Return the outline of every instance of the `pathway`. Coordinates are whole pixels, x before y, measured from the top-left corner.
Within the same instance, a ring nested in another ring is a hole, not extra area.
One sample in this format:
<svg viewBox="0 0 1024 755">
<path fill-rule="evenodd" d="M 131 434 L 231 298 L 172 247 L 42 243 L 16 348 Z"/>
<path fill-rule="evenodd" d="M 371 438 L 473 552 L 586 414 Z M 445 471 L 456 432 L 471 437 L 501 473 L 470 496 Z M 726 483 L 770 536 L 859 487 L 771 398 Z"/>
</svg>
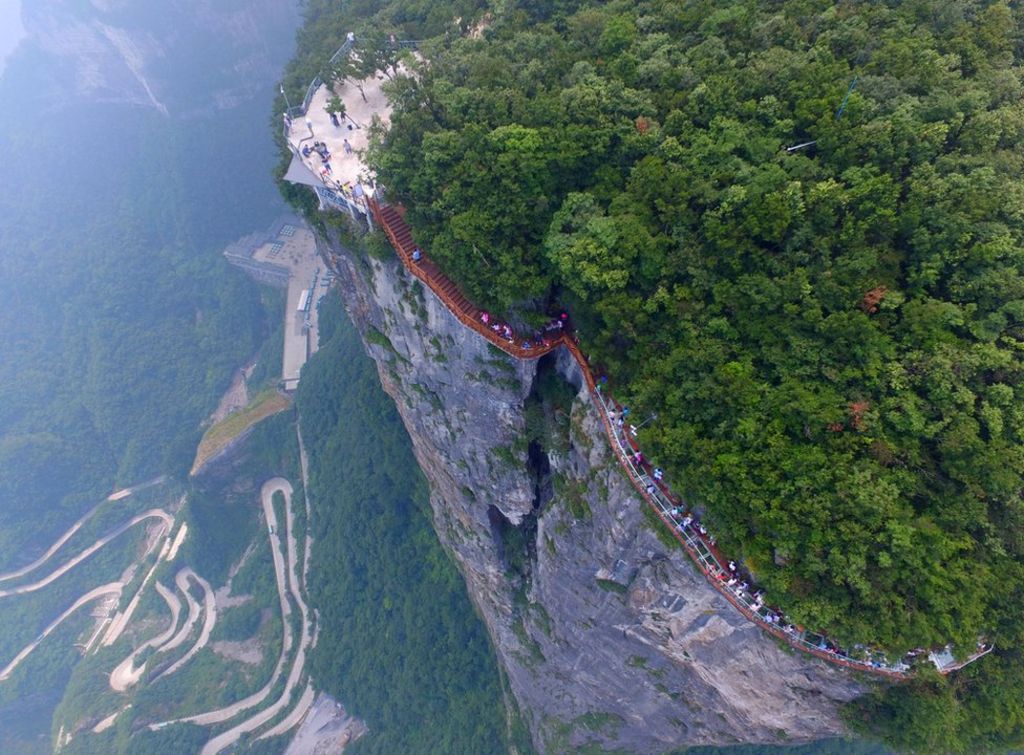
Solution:
<svg viewBox="0 0 1024 755">
<path fill-rule="evenodd" d="M 292 505 L 292 485 L 284 478 L 275 478 L 264 484 L 261 495 L 268 522 L 276 520 L 272 504 L 273 493 L 280 491 L 284 494 L 288 549 L 288 573 L 292 596 L 299 608 L 301 619 L 301 633 L 296 654 L 282 694 L 274 703 L 253 716 L 210 740 L 201 751 L 201 755 L 214 755 L 237 742 L 241 736 L 264 725 L 286 708 L 305 672 L 305 658 L 307 650 L 314 639 L 307 605 L 302 596 L 297 576 L 298 552 L 296 534 L 294 528 L 294 511 Z"/>
<path fill-rule="evenodd" d="M 161 484 L 167 480 L 167 475 L 161 475 L 147 481 L 117 491 L 108 496 L 107 501 L 117 501 L 128 497 L 141 490 Z"/>
<path fill-rule="evenodd" d="M 7 590 L 0 590 L 0 598 L 32 592 L 43 588 L 69 571 L 97 551 L 135 525 L 150 518 L 157 518 L 161 519 L 165 528 L 169 529 L 173 522 L 173 518 L 161 509 L 151 509 L 136 516 L 87 548 L 78 555 L 41 580 L 37 582 Z"/>
<path fill-rule="evenodd" d="M 176 595 L 157 581 L 155 585 L 157 591 L 167 604 L 171 614 L 171 620 L 164 632 L 152 638 L 135 650 L 112 671 L 110 677 L 110 686 L 114 691 L 122 692 L 139 681 L 146 667 L 146 662 L 137 668 L 134 667 L 135 658 L 149 648 L 156 648 L 168 642 L 173 635 L 176 629 L 182 605 Z"/>
<path fill-rule="evenodd" d="M 19 569 L 6 573 L 0 574 L 0 582 L 18 578 L 34 570 L 43 564 L 75 534 L 88 519 L 92 517 L 104 502 L 101 502 L 88 511 L 51 545 L 49 549 L 33 562 Z"/>
<path fill-rule="evenodd" d="M 190 568 L 186 567 L 178 573 L 197 582 L 203 592 L 203 598 L 204 620 L 199 637 L 196 642 L 187 653 L 174 663 L 157 677 L 156 681 L 172 674 L 179 670 L 193 658 L 208 642 L 217 617 L 217 611 L 213 591 L 209 583 Z M 181 589 L 189 595 L 186 586 Z M 180 588 L 182 583 L 178 582 Z"/>
<path fill-rule="evenodd" d="M 281 735 L 287 732 L 296 726 L 303 718 L 311 706 L 315 696 L 315 691 L 311 682 L 307 682 L 306 689 L 293 710 L 279 723 L 257 738 L 259 740 L 266 739 Z"/>
<path fill-rule="evenodd" d="M 177 719 L 151 724 L 149 729 L 156 730 L 175 723 L 191 723 L 201 725 L 211 725 L 224 722 L 244 711 L 259 705 L 267 698 L 282 675 L 293 640 L 291 623 L 287 620 L 291 610 L 287 595 L 289 590 L 287 571 L 294 573 L 296 559 L 293 534 L 291 530 L 291 504 L 293 489 L 289 481 L 283 478 L 278 477 L 270 479 L 262 486 L 260 495 L 268 530 L 274 565 L 283 625 L 283 637 L 281 653 L 270 680 L 258 691 L 246 698 L 223 708 Z M 282 538 L 273 504 L 273 494 L 280 491 L 285 498 L 287 520 L 289 521 L 289 542 L 290 570 L 286 570 L 281 543 Z M 305 603 L 301 602 L 301 595 L 296 596 L 305 616 Z"/>
<path fill-rule="evenodd" d="M 519 359 L 535 359 L 553 351 L 566 341 L 563 331 L 544 333 L 541 339 L 518 337 L 513 331 L 510 337 L 503 335 L 503 331 L 495 330 L 495 326 L 501 326 L 488 315 L 488 323 L 484 322 L 484 311 L 479 309 L 463 296 L 456 286 L 425 253 L 420 250 L 421 258 L 414 262 L 413 254 L 419 248 L 412 238 L 411 232 L 401 215 L 400 211 L 393 206 L 371 202 L 371 209 L 407 269 L 430 288 L 460 322 L 484 337 L 504 352 Z"/>
<path fill-rule="evenodd" d="M 163 652 L 174 649 L 184 643 L 191 633 L 193 627 L 198 619 L 201 609 L 200 605 L 189 592 L 185 570 L 181 569 L 175 576 L 175 583 L 178 589 L 184 596 L 189 607 L 185 622 L 177 633 L 163 645 L 157 648 L 157 652 Z"/>
<path fill-rule="evenodd" d="M 187 522 L 183 522 L 177 533 L 169 551 L 166 555 L 166 562 L 172 562 L 176 557 L 179 549 L 185 540 L 188 530 L 188 526 Z"/>
<path fill-rule="evenodd" d="M 132 706 L 128 705 L 103 719 L 92 728 L 92 733 L 101 733 L 112 727 L 119 715 Z"/>
<path fill-rule="evenodd" d="M 109 628 L 102 641 L 101 646 L 110 646 L 117 640 L 126 628 L 132 616 L 139 605 L 142 595 L 160 563 L 170 548 L 171 543 L 170 539 L 171 527 L 169 526 L 163 529 L 164 542 L 160 552 L 134 595 L 123 612 L 117 612 Z M 159 534 L 147 548 L 141 560 L 147 558 L 159 541 Z"/>
</svg>

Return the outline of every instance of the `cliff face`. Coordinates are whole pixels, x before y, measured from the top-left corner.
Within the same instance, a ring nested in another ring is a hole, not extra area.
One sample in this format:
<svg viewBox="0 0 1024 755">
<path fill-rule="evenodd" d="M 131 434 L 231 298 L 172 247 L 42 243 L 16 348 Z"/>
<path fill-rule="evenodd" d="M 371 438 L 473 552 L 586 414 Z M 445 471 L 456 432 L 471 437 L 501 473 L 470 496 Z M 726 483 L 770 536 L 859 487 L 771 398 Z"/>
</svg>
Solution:
<svg viewBox="0 0 1024 755">
<path fill-rule="evenodd" d="M 353 256 L 336 243 L 325 243 L 349 312 L 378 367 L 383 386 L 397 404 L 430 487 L 437 536 L 454 555 L 490 631 L 515 698 L 540 748 L 553 753 L 590 743 L 652 754 L 695 744 L 800 741 L 842 734 L 837 707 L 864 690 L 850 674 L 782 647 L 742 618 L 704 579 L 680 549 L 664 545 L 644 515 L 641 502 L 615 461 L 575 364 L 564 350 L 533 363 L 507 357 L 465 328 L 398 263 Z M 570 400 L 560 403 L 551 397 L 569 385 Z"/>
<path fill-rule="evenodd" d="M 298 13 L 296 0 L 252 0 L 229 2 L 200 0 L 35 0 L 23 4 L 23 22 L 29 41 L 43 53 L 52 69 L 46 80 L 51 91 L 39 94 L 62 100 L 70 98 L 92 102 L 118 103 L 153 108 L 166 115 L 194 114 L 234 106 L 257 93 L 266 93 L 291 51 L 292 37 L 279 31 L 296 27 Z M 197 57 L 197 49 L 206 53 Z"/>
</svg>

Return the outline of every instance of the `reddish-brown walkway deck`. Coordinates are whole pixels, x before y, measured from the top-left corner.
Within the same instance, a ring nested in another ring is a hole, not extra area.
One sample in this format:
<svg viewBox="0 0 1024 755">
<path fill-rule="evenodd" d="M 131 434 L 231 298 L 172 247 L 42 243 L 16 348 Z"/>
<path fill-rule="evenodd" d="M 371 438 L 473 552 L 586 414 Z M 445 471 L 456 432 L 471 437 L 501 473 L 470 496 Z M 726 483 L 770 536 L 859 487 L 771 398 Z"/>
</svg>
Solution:
<svg viewBox="0 0 1024 755">
<path fill-rule="evenodd" d="M 484 312 L 475 306 L 464 297 L 453 282 L 444 275 L 433 261 L 424 253 L 419 261 L 413 261 L 413 254 L 417 246 L 412 238 L 411 231 L 394 206 L 371 204 L 374 215 L 409 271 L 431 289 L 455 316 L 466 326 L 477 332 L 503 351 L 519 359 L 536 359 L 558 348 L 563 343 L 562 332 L 547 338 L 547 344 L 520 337 L 507 338 L 482 320 Z"/>
</svg>

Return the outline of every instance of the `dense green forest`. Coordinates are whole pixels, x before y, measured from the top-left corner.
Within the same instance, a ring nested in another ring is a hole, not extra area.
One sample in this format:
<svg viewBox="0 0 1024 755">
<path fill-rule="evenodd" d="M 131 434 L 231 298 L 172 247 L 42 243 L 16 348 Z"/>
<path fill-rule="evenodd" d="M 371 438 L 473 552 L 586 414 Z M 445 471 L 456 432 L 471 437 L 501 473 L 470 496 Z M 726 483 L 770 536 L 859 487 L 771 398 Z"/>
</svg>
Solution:
<svg viewBox="0 0 1024 755">
<path fill-rule="evenodd" d="M 47 540 L 118 483 L 135 483 L 164 472 L 187 470 L 200 434 L 199 422 L 212 409 L 235 369 L 254 354 L 268 329 L 258 288 L 220 259 L 219 250 L 226 241 L 264 225 L 278 210 L 268 173 L 272 157 L 237 163 L 230 148 L 240 142 L 266 143 L 264 104 L 256 101 L 201 122 L 205 128 L 185 128 L 155 112 L 71 104 L 59 119 L 36 117 L 20 66 L 42 65 L 29 54 L 13 59 L 0 86 L 0 98 L 11 104 L 0 117 L 0 159 L 6 170 L 0 193 L 0 378 L 5 388 L 0 417 L 0 562 L 15 556 L 27 537 Z M 39 144 L 66 141 L 64 118 L 75 124 L 73 149 L 61 151 L 60 171 L 40 170 Z M 246 202 L 224 203 L 239 180 L 251 185 Z M 32 529 L 16 527 L 28 517 L 36 523 Z"/>
<path fill-rule="evenodd" d="M 35 0 L 22 6 L 36 21 L 0 76 L 0 163 L 0 399 L 0 568 L 28 563 L 79 516 L 118 487 L 161 475 L 187 473 L 203 422 L 230 381 L 232 371 L 256 354 L 280 315 L 281 297 L 268 296 L 220 257 L 223 245 L 243 234 L 264 228 L 283 208 L 270 176 L 275 157 L 267 127 L 267 101 L 273 96 L 275 69 L 291 52 L 295 2 L 278 2 L 263 19 L 242 0 L 219 3 L 217 11 L 247 13 L 250 24 L 225 28 L 216 12 L 196 21 L 196 2 L 71 3 Z M 77 616 L 40 647 L 16 678 L 5 684 L 0 707 L 0 748 L 3 752 L 50 751 L 50 716 L 79 653 L 71 646 L 85 620 Z M 5 619 L 21 627 L 4 641 L 6 662 L 15 643 L 57 615 L 79 593 L 117 575 L 138 534 L 133 531 L 47 590 L 5 607 Z M 92 96 L 83 79 L 140 85 L 100 49 L 65 50 L 37 36 L 75 29 L 85 35 L 95 22 L 108 24 L 112 40 L 145 39 L 135 64 L 151 53 L 146 82 L 169 109 L 111 104 L 102 90 Z"/>
<path fill-rule="evenodd" d="M 304 369 L 297 396 L 302 431 L 310 461 L 310 488 L 315 546 L 310 578 L 310 597 L 320 614 L 321 636 L 311 656 L 311 673 L 317 686 L 342 700 L 351 713 L 367 722 L 371 732 L 352 749 L 360 753 L 505 753 L 505 714 L 496 662 L 483 626 L 470 603 L 463 580 L 433 532 L 425 482 L 413 456 L 410 442 L 389 398 L 382 391 L 372 362 L 363 352 L 359 337 L 347 322 L 337 293 L 324 298 L 320 314 L 320 349 Z"/>
<path fill-rule="evenodd" d="M 905 747 L 923 743 L 953 750 L 1005 747 L 1024 738 L 1021 602 L 1024 597 L 1024 409 L 1019 398 L 1023 333 L 1024 12 L 1018 4 L 1001 1 L 641 0 L 475 3 L 355 2 L 342 7 L 310 0 L 292 85 L 298 86 L 350 28 L 363 38 L 386 33 L 418 39 L 427 62 L 390 86 L 395 112 L 369 156 L 391 198 L 404 204 L 418 239 L 477 303 L 530 323 L 555 302 L 570 308 L 586 351 L 636 412 L 658 416 L 641 430 L 641 442 L 675 488 L 703 511 L 725 552 L 737 555 L 791 618 L 849 643 L 874 643 L 896 652 L 951 642 L 967 653 L 980 635 L 996 643 L 996 653 L 950 680 L 923 680 L 873 696 L 850 713 L 855 724 Z"/>
</svg>

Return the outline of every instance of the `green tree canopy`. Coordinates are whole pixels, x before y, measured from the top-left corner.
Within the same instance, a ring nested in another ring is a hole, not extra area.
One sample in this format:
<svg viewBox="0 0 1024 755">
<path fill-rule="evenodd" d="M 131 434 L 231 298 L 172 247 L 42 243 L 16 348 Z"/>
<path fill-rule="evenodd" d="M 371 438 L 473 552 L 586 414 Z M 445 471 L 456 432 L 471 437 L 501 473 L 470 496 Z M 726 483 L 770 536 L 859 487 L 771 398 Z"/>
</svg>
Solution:
<svg viewBox="0 0 1024 755">
<path fill-rule="evenodd" d="M 1024 405 L 1020 400 L 1024 330 L 1024 111 L 1022 10 L 1006 0 L 691 0 L 510 1 L 471 11 L 466 3 L 434 3 L 429 15 L 415 2 L 396 2 L 363 17 L 421 39 L 425 63 L 390 86 L 395 112 L 369 154 L 392 199 L 404 204 L 417 238 L 478 305 L 523 316 L 556 302 L 570 306 L 588 355 L 610 376 L 615 394 L 659 419 L 642 428 L 640 440 L 672 485 L 703 509 L 725 552 L 737 555 L 788 615 L 848 643 L 878 643 L 896 651 L 954 641 L 965 651 L 983 634 L 1000 650 L 953 685 L 904 690 L 917 721 L 952 749 L 974 750 L 1020 739 L 1022 704 L 984 689 L 986 673 L 1008 689 L 1020 689 L 1020 596 L 1024 550 Z M 911 734 L 893 699 L 876 723 Z"/>
<path fill-rule="evenodd" d="M 426 50 L 430 61 L 394 88 L 396 112 L 372 153 L 382 181 L 406 207 L 415 230 L 454 279 L 486 307 L 528 311 L 555 300 L 571 305 L 588 349 L 616 382 L 619 395 L 660 414 L 643 432 L 642 441 L 693 503 L 703 507 L 725 549 L 741 558 L 793 618 L 850 642 L 878 642 L 897 651 L 954 640 L 964 649 L 994 630 L 993 608 L 1006 594 L 1001 574 L 1020 558 L 1024 415 L 1014 398 L 1021 376 L 1022 222 L 1020 14 L 1004 3 L 870 2 L 675 3 L 653 0 L 568 6 L 546 18 L 517 12 L 496 13 L 483 34 L 454 37 Z"/>
</svg>

